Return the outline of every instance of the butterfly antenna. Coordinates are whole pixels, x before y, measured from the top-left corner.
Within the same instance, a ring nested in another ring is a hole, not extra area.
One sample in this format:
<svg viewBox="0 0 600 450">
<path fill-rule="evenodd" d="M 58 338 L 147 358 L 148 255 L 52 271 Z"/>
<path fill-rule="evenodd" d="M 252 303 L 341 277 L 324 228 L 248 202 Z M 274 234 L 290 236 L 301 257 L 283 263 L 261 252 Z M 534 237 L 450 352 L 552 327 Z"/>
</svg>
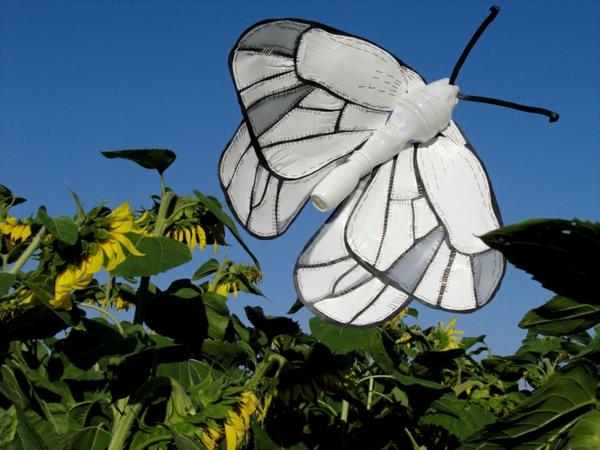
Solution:
<svg viewBox="0 0 600 450">
<path fill-rule="evenodd" d="M 559 114 L 553 111 L 538 107 L 529 106 L 503 100 L 492 98 L 465 94 L 461 92 L 457 97 L 462 100 L 474 102 L 491 104 L 509 108 L 530 113 L 540 114 L 548 117 L 550 122 L 556 122 L 559 118 Z M 458 74 L 472 49 L 483 33 L 498 14 L 501 9 L 495 5 L 490 8 L 490 13 L 484 21 L 480 25 L 469 41 L 456 63 L 454 67 L 449 80 L 449 84 L 454 85 Z"/>
<path fill-rule="evenodd" d="M 490 13 L 487 18 L 483 21 L 471 38 L 457 61 L 454 67 L 449 80 L 449 84 L 454 85 L 459 72 L 475 44 L 488 26 L 495 18 L 498 14 L 500 10 L 499 6 L 493 5 L 490 9 Z"/>
<path fill-rule="evenodd" d="M 474 102 L 491 104 L 521 111 L 543 115 L 549 118 L 549 122 L 556 122 L 559 118 L 559 114 L 550 110 L 538 107 L 529 106 L 507 101 L 488 97 L 474 96 L 462 93 L 458 93 L 458 98 L 462 100 Z"/>
</svg>

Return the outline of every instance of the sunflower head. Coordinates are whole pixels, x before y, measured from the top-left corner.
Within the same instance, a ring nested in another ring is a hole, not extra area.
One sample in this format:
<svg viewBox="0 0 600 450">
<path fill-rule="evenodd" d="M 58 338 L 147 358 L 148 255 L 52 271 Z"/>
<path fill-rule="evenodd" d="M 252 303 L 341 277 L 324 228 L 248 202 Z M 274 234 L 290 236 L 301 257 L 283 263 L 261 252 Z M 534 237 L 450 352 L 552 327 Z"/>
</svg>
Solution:
<svg viewBox="0 0 600 450">
<path fill-rule="evenodd" d="M 165 234 L 169 237 L 178 241 L 185 243 L 192 252 L 196 246 L 202 251 L 204 250 L 207 240 L 206 233 L 202 226 L 198 224 L 188 224 L 187 226 L 176 224 L 168 228 Z"/>
<path fill-rule="evenodd" d="M 235 408 L 229 411 L 224 426 L 226 445 L 227 450 L 235 450 L 244 440 L 251 425 L 251 417 L 257 409 L 259 402 L 255 394 L 251 391 L 245 391 L 238 396 Z"/>
<path fill-rule="evenodd" d="M 435 340 L 437 349 L 443 351 L 460 348 L 461 336 L 464 332 L 456 329 L 456 319 L 454 318 L 446 325 L 439 321 L 437 327 L 432 329 L 429 336 Z"/>
<path fill-rule="evenodd" d="M 32 235 L 31 227 L 27 224 L 14 217 L 7 217 L 5 221 L 0 223 L 0 236 L 4 248 L 8 251 L 12 250 L 17 245 L 27 240 Z"/>
<path fill-rule="evenodd" d="M 249 292 L 255 294 L 261 295 L 260 291 L 255 285 L 259 283 L 262 279 L 262 272 L 258 266 L 232 263 L 232 261 L 226 260 L 219 267 L 213 279 L 208 285 L 208 290 L 226 296 L 232 293 L 235 299 L 239 291 Z"/>
</svg>

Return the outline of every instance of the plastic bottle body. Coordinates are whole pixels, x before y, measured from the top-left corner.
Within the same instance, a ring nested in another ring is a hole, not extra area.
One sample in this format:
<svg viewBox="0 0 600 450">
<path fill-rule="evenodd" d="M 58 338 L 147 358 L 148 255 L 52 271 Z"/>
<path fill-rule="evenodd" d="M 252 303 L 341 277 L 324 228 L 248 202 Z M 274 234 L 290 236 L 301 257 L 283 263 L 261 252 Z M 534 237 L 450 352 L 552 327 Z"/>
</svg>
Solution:
<svg viewBox="0 0 600 450">
<path fill-rule="evenodd" d="M 386 123 L 371 136 L 360 149 L 354 152 L 345 163 L 332 170 L 313 190 L 311 198 L 315 207 L 321 211 L 326 211 L 335 207 L 355 189 L 360 179 L 369 173 L 377 166 L 390 160 L 409 144 L 428 141 L 449 125 L 454 109 L 457 103 L 458 87 L 448 84 L 448 79 L 442 79 L 407 94 L 401 98 Z"/>
</svg>

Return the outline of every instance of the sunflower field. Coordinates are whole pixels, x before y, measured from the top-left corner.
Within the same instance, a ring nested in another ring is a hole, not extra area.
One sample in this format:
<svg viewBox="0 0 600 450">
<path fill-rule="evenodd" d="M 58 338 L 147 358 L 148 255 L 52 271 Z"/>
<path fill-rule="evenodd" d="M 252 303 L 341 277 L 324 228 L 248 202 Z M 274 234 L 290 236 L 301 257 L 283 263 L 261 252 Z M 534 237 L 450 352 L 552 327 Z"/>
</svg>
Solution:
<svg viewBox="0 0 600 450">
<path fill-rule="evenodd" d="M 423 328 L 414 321 L 418 313 L 410 307 L 381 327 L 365 329 L 340 328 L 314 317 L 305 331 L 290 317 L 271 317 L 258 306 L 246 307 L 244 320 L 229 312 L 228 303 L 239 291 L 260 295 L 261 267 L 216 199 L 198 192 L 183 196 L 167 188 L 164 173 L 176 157 L 170 150 L 130 150 L 103 153 L 105 157 L 129 160 L 159 173 L 161 188 L 148 209 L 134 212 L 127 201 L 112 210 L 102 204 L 86 211 L 74 193 L 74 216 L 50 217 L 42 205 L 34 217 L 13 217 L 11 208 L 25 200 L 0 184 L 0 448 L 21 450 L 216 449 L 320 449 L 600 449 L 600 412 L 598 408 L 600 341 L 600 303 L 595 283 L 600 277 L 600 224 L 571 220 L 532 220 L 493 231 L 482 239 L 557 295 L 525 315 L 518 325 L 529 333 L 513 356 L 494 355 L 482 337 L 463 336 L 455 321 Z M 188 278 L 172 280 L 166 289 L 158 288 L 152 278 L 191 261 L 199 253 L 200 265 Z M 229 242 L 246 250 L 250 264 L 217 258 L 212 250 Z M 133 321 L 119 319 L 128 308 Z M 297 302 L 288 314 L 302 307 Z"/>
</svg>

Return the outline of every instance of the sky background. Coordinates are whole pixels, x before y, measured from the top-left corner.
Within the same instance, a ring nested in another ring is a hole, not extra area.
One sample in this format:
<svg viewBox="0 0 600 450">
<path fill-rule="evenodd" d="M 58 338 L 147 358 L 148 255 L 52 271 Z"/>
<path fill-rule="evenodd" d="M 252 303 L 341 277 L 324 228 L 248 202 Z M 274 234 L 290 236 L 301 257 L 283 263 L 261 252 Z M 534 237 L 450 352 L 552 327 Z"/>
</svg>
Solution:
<svg viewBox="0 0 600 450">
<path fill-rule="evenodd" d="M 75 209 L 68 189 L 78 192 L 87 209 L 102 201 L 112 208 L 129 199 L 134 207 L 151 206 L 149 196 L 159 190 L 158 176 L 125 161 L 103 159 L 100 150 L 132 148 L 171 148 L 178 158 L 166 174 L 168 185 L 182 195 L 197 189 L 223 200 L 217 177 L 218 158 L 242 118 L 227 66 L 228 53 L 240 34 L 253 23 L 268 18 L 295 17 L 317 21 L 372 41 L 398 56 L 429 81 L 448 76 L 466 42 L 487 14 L 491 3 L 470 1 L 411 2 L 405 1 L 255 1 L 232 2 L 170 1 L 70 1 L 36 2 L 0 0 L 0 181 L 29 202 L 12 210 L 16 216 L 30 215 L 43 203 L 52 215 L 72 215 Z M 560 113 L 560 121 L 551 125 L 544 117 L 473 103 L 460 103 L 454 116 L 486 165 L 506 224 L 536 217 L 578 218 L 597 221 L 600 209 L 600 51 L 600 1 L 569 2 L 545 1 L 500 1 L 501 13 L 479 42 L 457 80 L 465 93 L 494 97 L 550 108 Z M 480 311 L 465 315 L 444 313 L 413 302 L 420 313 L 419 322 L 423 327 L 458 317 L 458 327 L 468 335 L 486 334 L 493 352 L 503 354 L 515 351 L 525 333 L 515 326 L 526 311 L 545 302 L 552 295 L 523 272 L 509 265 L 502 286 L 492 302 Z M 243 305 L 261 305 L 268 314 L 284 314 L 295 300 L 291 274 L 298 253 L 326 217 L 308 205 L 286 235 L 272 241 L 260 241 L 247 236 L 246 240 L 261 262 L 265 277 L 262 288 L 268 299 L 244 296 L 230 302 L 233 311 L 243 316 Z M 189 276 L 213 250 L 196 255 L 193 262 L 168 277 L 158 277 L 157 284 L 167 286 L 169 278 Z M 235 245 L 218 254 L 240 260 L 248 260 Z M 311 314 L 304 310 L 294 316 L 305 327 Z"/>
</svg>

